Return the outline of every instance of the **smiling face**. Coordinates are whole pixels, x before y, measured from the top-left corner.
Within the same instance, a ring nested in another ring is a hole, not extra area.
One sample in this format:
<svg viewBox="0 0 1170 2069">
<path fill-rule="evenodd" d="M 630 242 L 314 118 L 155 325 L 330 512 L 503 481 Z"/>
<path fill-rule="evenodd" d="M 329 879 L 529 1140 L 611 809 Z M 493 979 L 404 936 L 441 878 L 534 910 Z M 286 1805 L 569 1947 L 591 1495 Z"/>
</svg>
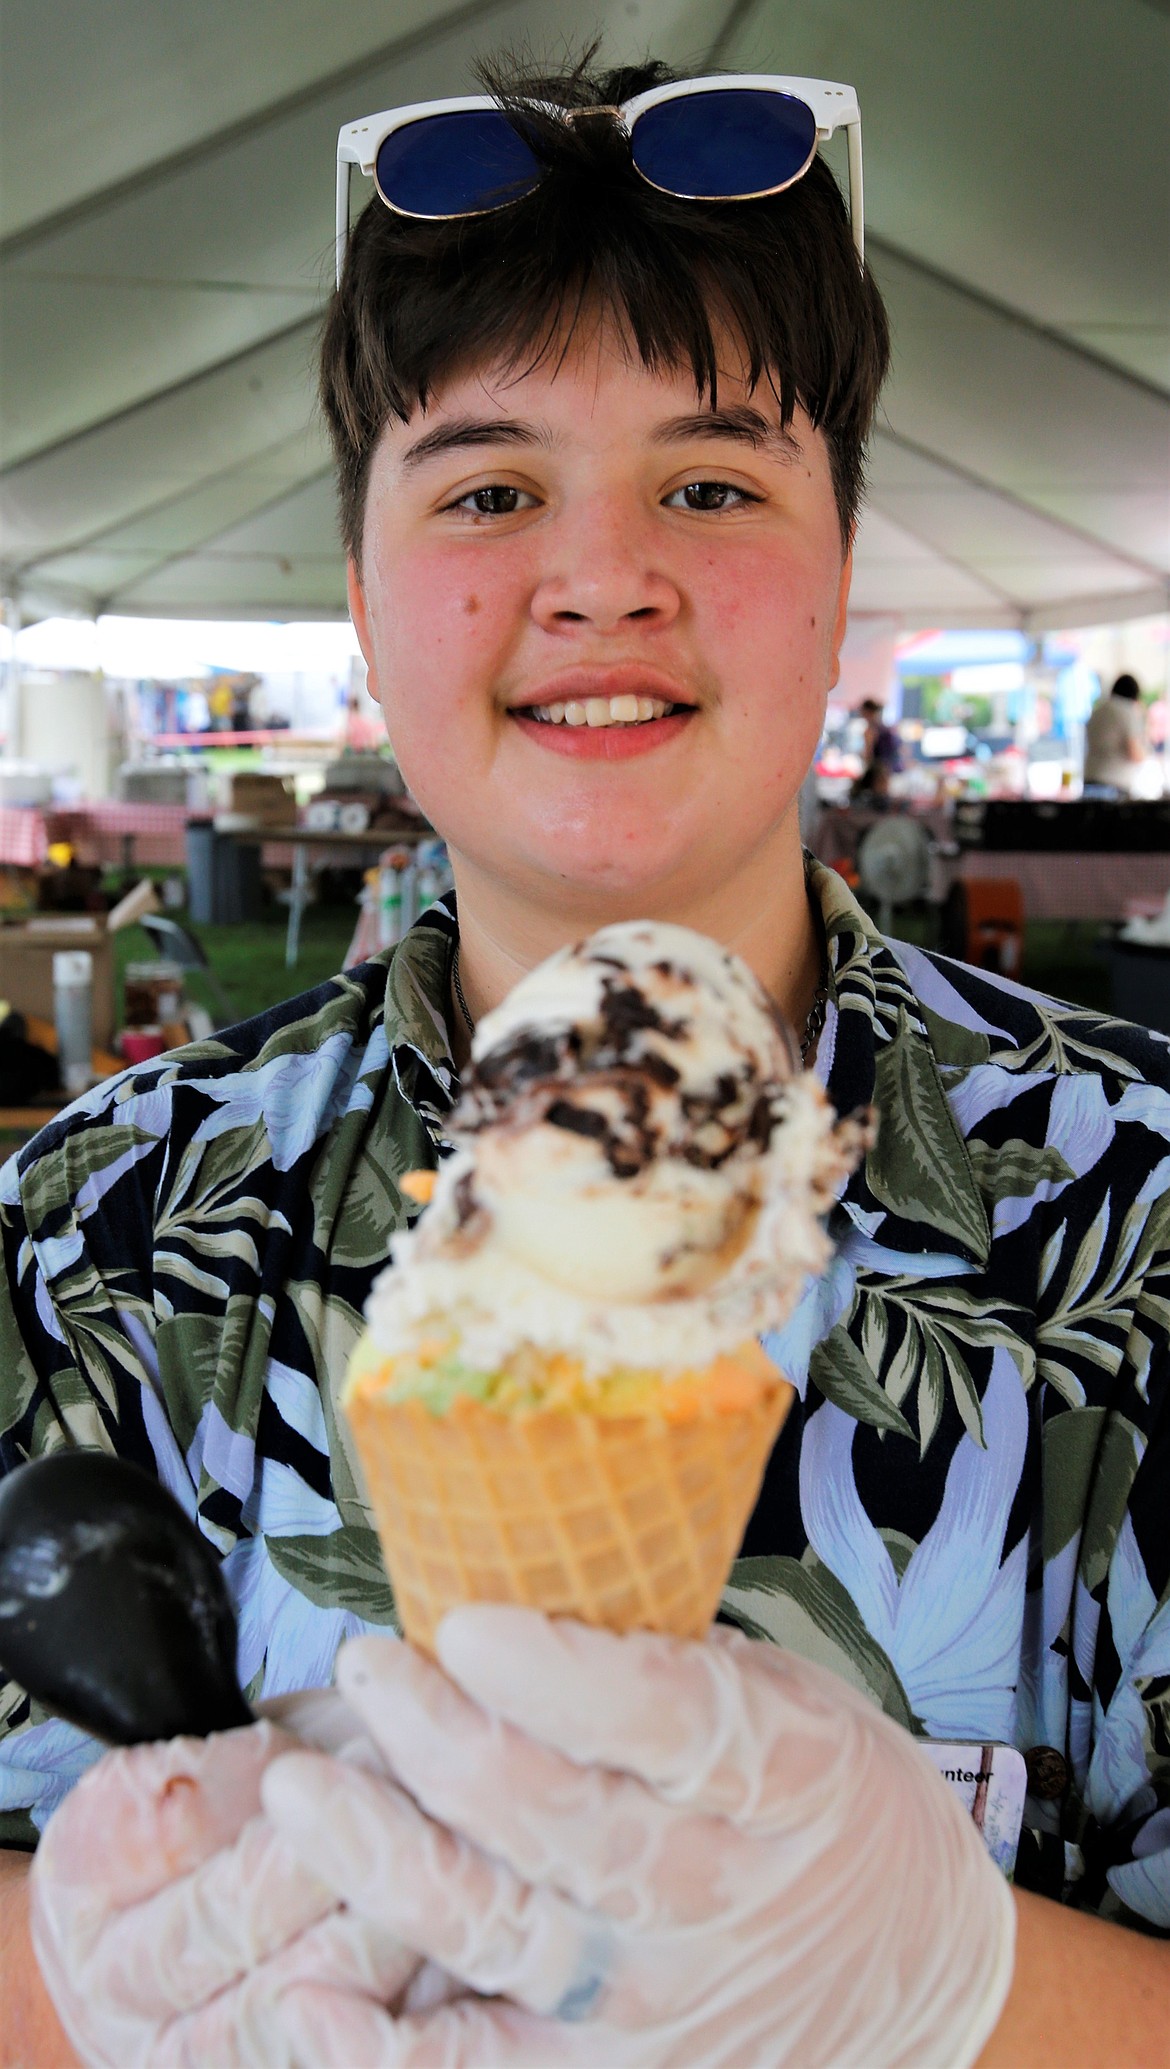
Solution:
<svg viewBox="0 0 1170 2069">
<path fill-rule="evenodd" d="M 733 942 L 736 911 L 804 902 L 795 800 L 817 744 L 843 632 L 848 575 L 825 440 L 800 411 L 786 433 L 770 389 L 750 391 L 733 366 L 720 374 L 717 411 L 699 401 L 689 372 L 651 372 L 602 324 L 526 373 L 474 371 L 448 381 L 424 413 L 385 429 L 370 468 L 360 578 L 350 569 L 353 614 L 395 752 L 410 789 L 451 848 L 464 924 L 473 906 L 513 902 L 533 916 L 532 934 L 563 940 L 610 921 L 642 915 L 677 920 Z"/>
</svg>

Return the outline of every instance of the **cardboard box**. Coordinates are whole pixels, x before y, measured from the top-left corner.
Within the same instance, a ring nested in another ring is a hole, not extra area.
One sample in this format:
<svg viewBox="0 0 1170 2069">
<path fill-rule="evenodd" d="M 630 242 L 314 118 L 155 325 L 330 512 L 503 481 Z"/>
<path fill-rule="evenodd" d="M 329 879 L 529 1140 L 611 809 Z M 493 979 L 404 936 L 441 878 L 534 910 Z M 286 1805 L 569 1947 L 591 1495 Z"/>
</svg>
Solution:
<svg viewBox="0 0 1170 2069">
<path fill-rule="evenodd" d="M 290 825 L 296 820 L 296 801 L 286 787 L 284 778 L 274 773 L 235 771 L 223 780 L 223 810 L 252 818 L 266 826 Z"/>
<path fill-rule="evenodd" d="M 106 928 L 104 917 L 84 915 L 53 917 L 45 915 L 14 925 L 0 925 L 0 995 L 16 1012 L 35 1015 L 50 1022 L 54 1021 L 53 955 L 60 949 L 86 949 L 93 955 L 93 1041 L 96 1048 L 110 1049 L 115 1031 L 113 945 Z"/>
</svg>

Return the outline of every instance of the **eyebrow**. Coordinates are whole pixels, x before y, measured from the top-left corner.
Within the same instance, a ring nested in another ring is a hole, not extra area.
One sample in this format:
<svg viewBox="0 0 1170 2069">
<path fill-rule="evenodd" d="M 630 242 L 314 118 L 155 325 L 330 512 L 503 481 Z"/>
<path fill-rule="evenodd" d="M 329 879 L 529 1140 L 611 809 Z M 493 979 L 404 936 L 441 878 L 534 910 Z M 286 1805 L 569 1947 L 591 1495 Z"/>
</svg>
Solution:
<svg viewBox="0 0 1170 2069">
<path fill-rule="evenodd" d="M 658 426 L 651 435 L 655 444 L 668 444 L 699 439 L 738 441 L 785 461 L 792 462 L 803 458 L 803 448 L 790 428 L 772 423 L 759 411 L 748 405 L 734 405 L 676 417 Z"/>
<path fill-rule="evenodd" d="M 670 419 L 657 426 L 651 434 L 653 444 L 666 445 L 697 440 L 739 441 L 789 463 L 802 459 L 804 450 L 790 428 L 771 423 L 762 413 L 749 405 L 735 405 L 724 408 L 700 411 Z M 504 444 L 551 449 L 555 441 L 546 427 L 521 419 L 485 419 L 464 415 L 427 431 L 404 450 L 400 465 L 407 472 L 455 452 Z"/>
<path fill-rule="evenodd" d="M 433 459 L 461 450 L 506 444 L 550 448 L 552 443 L 549 433 L 537 425 L 516 419 L 483 419 L 467 416 L 453 419 L 426 432 L 404 450 L 400 463 L 404 471 L 410 471 Z"/>
</svg>

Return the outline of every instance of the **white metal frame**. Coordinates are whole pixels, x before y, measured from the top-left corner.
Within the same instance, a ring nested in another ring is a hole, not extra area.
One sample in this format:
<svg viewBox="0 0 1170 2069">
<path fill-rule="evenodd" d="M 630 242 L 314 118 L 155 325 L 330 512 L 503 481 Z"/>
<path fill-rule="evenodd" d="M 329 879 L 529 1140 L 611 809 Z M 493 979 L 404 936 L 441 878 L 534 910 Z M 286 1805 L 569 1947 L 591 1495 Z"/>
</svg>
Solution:
<svg viewBox="0 0 1170 2069">
<path fill-rule="evenodd" d="M 817 144 L 827 141 L 840 127 L 847 131 L 849 214 L 858 259 L 864 259 L 864 211 L 860 112 L 855 90 L 846 84 L 793 76 L 724 74 L 675 82 L 650 89 L 614 109 L 556 107 L 551 110 L 568 120 L 600 113 L 611 114 L 628 137 L 639 116 L 652 106 L 700 92 L 751 89 L 774 92 L 802 100 L 815 116 Z M 373 178 L 378 150 L 387 137 L 410 123 L 440 114 L 498 108 L 498 101 L 480 94 L 418 103 L 375 114 L 341 127 L 337 148 L 336 213 L 336 265 L 339 282 L 349 229 L 349 196 L 352 167 Z"/>
</svg>

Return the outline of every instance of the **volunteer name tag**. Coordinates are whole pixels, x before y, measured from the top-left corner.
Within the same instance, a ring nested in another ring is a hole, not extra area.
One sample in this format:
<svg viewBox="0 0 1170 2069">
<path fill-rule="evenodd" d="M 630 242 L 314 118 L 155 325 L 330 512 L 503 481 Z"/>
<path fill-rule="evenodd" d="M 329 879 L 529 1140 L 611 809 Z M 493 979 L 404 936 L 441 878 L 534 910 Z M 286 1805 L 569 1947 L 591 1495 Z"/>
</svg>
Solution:
<svg viewBox="0 0 1170 2069">
<path fill-rule="evenodd" d="M 1014 1870 L 1023 1817 L 1027 1778 L 1024 1756 L 1014 1747 L 999 1743 L 918 1740 L 917 1744 L 955 1793 L 974 1822 L 996 1864 L 1010 1879 Z"/>
</svg>

